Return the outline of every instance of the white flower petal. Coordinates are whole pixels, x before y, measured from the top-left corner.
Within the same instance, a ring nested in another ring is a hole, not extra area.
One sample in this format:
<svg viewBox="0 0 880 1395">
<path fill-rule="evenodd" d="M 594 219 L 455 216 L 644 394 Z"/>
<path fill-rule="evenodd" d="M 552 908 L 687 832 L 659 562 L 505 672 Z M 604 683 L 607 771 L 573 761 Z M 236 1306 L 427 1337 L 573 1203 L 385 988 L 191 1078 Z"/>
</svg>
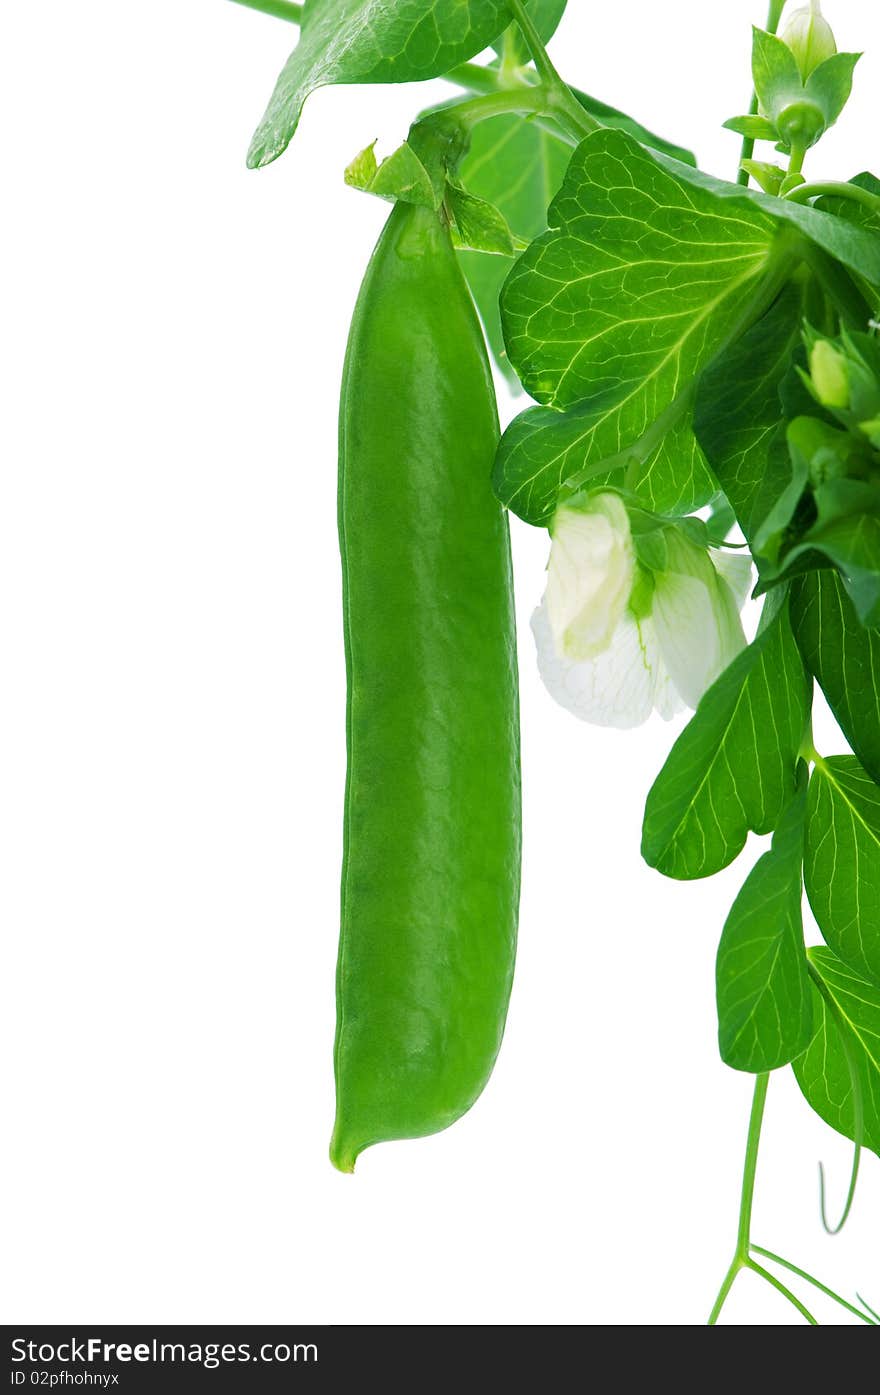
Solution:
<svg viewBox="0 0 880 1395">
<path fill-rule="evenodd" d="M 673 682 L 687 705 L 695 709 L 701 697 L 747 643 L 739 616 L 740 596 L 744 598 L 750 581 L 751 565 L 747 558 L 726 558 L 719 566 L 719 557 L 706 552 L 681 534 L 669 531 L 668 544 L 670 570 L 655 577 L 653 613 L 660 650 Z"/>
<path fill-rule="evenodd" d="M 732 593 L 739 610 L 742 609 L 752 589 L 753 571 L 750 554 L 747 550 L 731 551 L 720 549 L 710 549 L 709 556 L 718 574 L 726 582 Z"/>
<path fill-rule="evenodd" d="M 719 575 L 716 579 L 717 598 L 716 613 L 716 621 L 719 639 L 719 667 L 716 677 L 720 675 L 745 647 L 747 642 L 740 617 L 740 607 L 734 593 L 723 577 Z"/>
<path fill-rule="evenodd" d="M 553 699 L 582 720 L 603 726 L 627 729 L 640 725 L 648 719 L 653 708 L 657 687 L 657 675 L 643 641 L 639 625 L 628 611 L 615 630 L 610 645 L 600 654 L 590 659 L 574 661 L 558 653 L 544 604 L 535 611 L 531 621 L 536 643 L 539 673 Z M 661 684 L 663 700 L 667 697 L 665 686 Z"/>
<path fill-rule="evenodd" d="M 666 667 L 677 690 L 688 707 L 695 708 L 703 694 L 720 671 L 721 648 L 715 612 L 714 577 L 710 579 L 711 590 L 702 579 L 676 572 L 668 572 L 656 575 L 652 616 L 660 649 Z"/>
<path fill-rule="evenodd" d="M 560 508 L 554 518 L 545 602 L 557 650 L 573 659 L 587 659 L 601 652 L 609 643 L 627 605 L 634 578 L 634 554 L 627 511 L 617 495 L 606 493 L 595 496 L 584 509 Z"/>
</svg>

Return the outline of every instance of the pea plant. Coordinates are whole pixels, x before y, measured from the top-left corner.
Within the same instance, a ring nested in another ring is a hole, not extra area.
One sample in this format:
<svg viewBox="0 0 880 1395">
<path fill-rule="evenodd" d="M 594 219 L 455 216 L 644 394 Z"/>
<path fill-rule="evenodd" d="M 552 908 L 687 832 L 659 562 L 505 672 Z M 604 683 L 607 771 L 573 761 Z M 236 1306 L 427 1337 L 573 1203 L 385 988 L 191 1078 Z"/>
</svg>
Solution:
<svg viewBox="0 0 880 1395">
<path fill-rule="evenodd" d="M 458 95 L 417 116 L 404 141 L 381 160 L 373 145 L 353 157 L 345 181 L 393 205 L 355 309 L 341 396 L 339 509 L 348 687 L 348 753 L 336 1050 L 337 1116 L 330 1157 L 347 1172 L 365 1146 L 446 1128 L 475 1101 L 499 1051 L 513 970 L 520 863 L 518 716 L 508 513 L 550 534 L 546 592 L 532 621 L 540 673 L 551 695 L 581 720 L 622 728 L 693 709 L 646 799 L 641 855 L 664 876 L 684 881 L 714 875 L 739 857 L 750 833 L 773 837 L 744 880 L 720 933 L 717 963 L 718 1045 L 724 1063 L 755 1078 L 734 1256 L 708 1319 L 715 1325 L 738 1274 L 752 1270 L 813 1324 L 817 1321 L 790 1284 L 811 1286 L 869 1326 L 880 1317 L 854 1293 L 852 1302 L 752 1239 L 750 1218 L 769 1075 L 790 1065 L 808 1106 L 853 1144 L 852 1180 L 842 1217 L 822 1219 L 832 1233 L 848 1219 L 863 1149 L 880 1150 L 880 181 L 870 173 L 811 183 L 809 153 L 845 111 L 860 55 L 841 51 L 817 0 L 797 9 L 777 0 L 753 35 L 752 106 L 726 123 L 743 141 L 735 183 L 699 170 L 691 153 L 565 82 L 547 52 L 567 0 L 237 0 L 299 26 L 300 34 L 250 146 L 249 165 L 261 168 L 285 152 L 309 93 L 324 85 L 447 79 Z M 836 717 L 848 754 L 822 755 L 813 744 L 811 714 L 816 684 Z M 502 374 L 531 400 L 500 435 L 486 343 Z M 749 593 L 762 600 L 757 635 L 747 643 L 740 612 Z M 824 945 L 805 948 L 804 891 Z"/>
</svg>

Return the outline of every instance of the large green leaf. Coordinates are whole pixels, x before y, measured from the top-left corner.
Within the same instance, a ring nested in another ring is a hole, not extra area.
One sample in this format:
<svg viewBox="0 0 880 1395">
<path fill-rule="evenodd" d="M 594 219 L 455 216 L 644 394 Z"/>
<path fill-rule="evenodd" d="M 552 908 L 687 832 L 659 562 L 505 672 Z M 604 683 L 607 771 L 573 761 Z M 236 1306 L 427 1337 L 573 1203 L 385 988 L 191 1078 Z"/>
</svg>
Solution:
<svg viewBox="0 0 880 1395">
<path fill-rule="evenodd" d="M 306 0 L 300 41 L 283 68 L 266 111 L 251 143 L 247 164 L 252 168 L 266 165 L 283 153 L 295 132 L 305 100 L 317 88 L 336 83 L 387 83 L 415 81 L 438 76 L 478 53 L 500 33 L 510 18 L 506 0 L 396 0 L 392 6 L 387 0 Z"/>
<path fill-rule="evenodd" d="M 732 184 L 658 154 L 657 159 L 683 182 L 703 191 L 711 191 L 717 198 L 738 201 L 745 195 L 756 209 L 761 209 L 797 233 L 851 271 L 874 285 L 880 285 L 880 241 L 872 230 L 813 206 L 801 204 L 754 189 L 744 191 L 741 185 Z"/>
<path fill-rule="evenodd" d="M 719 486 L 695 437 L 689 416 L 685 416 L 665 433 L 658 448 L 644 461 L 635 462 L 622 476 L 620 483 L 651 510 L 666 515 L 683 515 L 700 508 L 717 495 Z"/>
<path fill-rule="evenodd" d="M 824 939 L 837 955 L 858 973 L 880 983 L 880 789 L 853 756 L 829 757 L 816 765 L 810 782 L 805 850 L 805 884 L 811 906 Z"/>
<path fill-rule="evenodd" d="M 859 977 L 828 949 L 808 949 L 808 958 L 833 1006 L 829 1006 L 823 994 L 813 988 L 814 1035 L 807 1050 L 792 1063 L 796 1079 L 808 1102 L 824 1121 L 851 1140 L 855 1140 L 855 1117 L 851 1076 L 844 1039 L 849 1049 L 849 1056 L 860 1081 L 864 1115 L 864 1144 L 880 1156 L 880 989 Z"/>
<path fill-rule="evenodd" d="M 479 124 L 472 133 L 470 147 L 459 168 L 460 181 L 473 193 L 495 205 L 501 211 L 516 236 L 529 243 L 547 228 L 547 210 L 559 189 L 572 156 L 571 142 L 549 127 L 514 115 L 497 117 Z M 519 381 L 508 359 L 501 326 L 499 300 L 501 288 L 512 267 L 514 258 L 492 256 L 469 251 L 461 253 L 462 266 L 481 315 L 493 355 L 513 385 Z M 583 93 L 575 93 L 584 108 L 613 129 L 621 129 L 649 148 L 666 151 L 691 164 L 694 157 L 687 151 L 668 142 L 622 112 Z M 690 446 L 691 488 L 704 473 L 699 468 L 695 446 Z M 656 475 L 660 467 L 655 463 L 648 468 Z"/>
<path fill-rule="evenodd" d="M 770 1071 L 790 1062 L 808 1046 L 812 1033 L 812 1008 L 802 925 L 802 868 L 806 790 L 804 786 L 782 818 L 770 850 L 759 859 L 737 897 L 725 924 L 718 951 L 716 978 L 720 1056 L 730 1067 L 755 1073 Z"/>
<path fill-rule="evenodd" d="M 779 262 L 773 222 L 746 201 L 720 206 L 716 196 L 686 187 L 625 132 L 605 130 L 585 138 L 573 156 L 562 189 L 550 208 L 551 231 L 538 238 L 518 261 L 502 292 L 502 314 L 508 351 L 526 390 L 544 406 L 524 411 L 505 432 L 496 463 L 495 486 L 500 500 L 529 522 L 544 523 L 552 516 L 562 487 L 575 488 L 595 474 L 648 458 L 688 408 L 693 380 L 725 343 L 739 334 L 757 314 Z"/>
<path fill-rule="evenodd" d="M 767 626 L 705 694 L 693 718 L 678 739 L 647 797 L 641 850 L 646 862 L 671 878 L 691 879 L 709 876 L 731 863 L 743 848 L 749 830 L 762 834 L 773 831 L 796 791 L 796 770 L 810 705 L 810 686 L 791 629 L 785 601 Z"/>
<path fill-rule="evenodd" d="M 791 605 L 793 627 L 806 664 L 819 683 L 832 710 L 856 756 L 874 780 L 880 782 L 880 632 L 866 628 L 860 623 L 837 572 L 827 570 L 809 572 L 793 584 Z"/>
<path fill-rule="evenodd" d="M 745 536 L 751 539 L 766 512 L 763 502 L 768 484 L 772 481 L 781 492 L 792 471 L 782 428 L 781 388 L 801 341 L 803 295 L 800 286 L 790 282 L 764 316 L 748 332 L 719 355 L 701 377 L 697 393 L 694 423 L 696 435 L 722 488 L 733 507 Z"/>
</svg>

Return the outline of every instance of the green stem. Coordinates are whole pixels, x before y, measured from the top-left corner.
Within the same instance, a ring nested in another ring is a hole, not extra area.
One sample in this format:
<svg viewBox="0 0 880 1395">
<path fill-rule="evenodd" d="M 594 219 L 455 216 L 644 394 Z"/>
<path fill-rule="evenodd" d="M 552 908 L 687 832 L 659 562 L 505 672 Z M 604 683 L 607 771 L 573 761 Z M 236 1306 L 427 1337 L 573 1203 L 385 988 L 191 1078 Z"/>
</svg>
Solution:
<svg viewBox="0 0 880 1395">
<path fill-rule="evenodd" d="M 760 1246 L 752 1244 L 751 1251 L 783 1267 L 811 1284 L 824 1294 L 858 1317 L 868 1325 L 878 1325 L 874 1320 L 812 1275 L 778 1255 Z"/>
<path fill-rule="evenodd" d="M 252 9 L 298 25 L 302 22 L 303 5 L 298 3 L 292 3 L 288 0 L 233 0 L 233 3 L 237 3 Z"/>
<path fill-rule="evenodd" d="M 484 94 L 440 110 L 425 117 L 419 124 L 423 126 L 433 123 L 439 126 L 455 125 L 467 132 L 482 121 L 501 115 L 510 114 L 539 115 L 548 113 L 548 95 L 543 85 L 522 86 L 516 88 L 494 89 Z"/>
<path fill-rule="evenodd" d="M 834 196 L 851 199 L 876 214 L 880 214 L 880 197 L 856 185 L 844 182 L 832 181 L 823 182 L 805 183 L 790 191 L 785 197 L 791 202 L 806 203 L 811 199 L 823 196 Z"/>
<path fill-rule="evenodd" d="M 742 169 L 742 161 L 751 159 L 754 153 L 755 141 L 753 137 L 743 137 L 740 156 L 740 165 L 737 176 L 737 182 L 743 186 L 748 186 L 749 176 L 746 170 Z M 770 0 L 770 4 L 766 26 L 766 32 L 776 35 L 781 20 L 786 0 Z M 758 111 L 758 98 L 753 88 L 749 109 L 750 115 L 756 115 Z"/>
<path fill-rule="evenodd" d="M 478 64 L 468 62 L 460 64 L 443 75 L 445 80 L 469 91 L 480 93 L 492 93 L 502 90 L 509 90 L 510 84 L 502 81 L 498 70 L 483 67 Z"/>
<path fill-rule="evenodd" d="M 859 1172 L 864 1132 L 864 1102 L 858 1066 L 840 1011 L 821 976 L 808 959 L 808 972 L 838 1030 L 840 1043 L 846 1060 L 853 1100 L 853 1120 L 854 1152 L 848 1193 L 841 1219 L 834 1228 L 827 1223 L 824 1166 L 819 1163 L 821 1220 L 824 1228 L 831 1235 L 839 1233 L 848 1219 L 854 1201 Z"/>
<path fill-rule="evenodd" d="M 749 1259 L 745 1266 L 762 1278 L 783 1295 L 805 1319 L 811 1325 L 818 1325 L 817 1321 L 801 1301 L 777 1278 L 753 1260 Z"/>
<path fill-rule="evenodd" d="M 876 1325 L 880 1325 L 880 1315 L 866 1301 L 858 1292 L 856 1296 L 860 1302 L 867 1311 L 876 1321 Z"/>
<path fill-rule="evenodd" d="M 708 1321 L 708 1325 L 716 1325 L 725 1301 L 739 1272 L 751 1263 L 749 1256 L 751 1222 L 758 1152 L 769 1078 L 769 1072 L 756 1076 L 750 1117 L 742 1184 L 736 1250 L 720 1289 Z"/>
<path fill-rule="evenodd" d="M 795 175 L 801 175 L 807 151 L 807 146 L 796 145 L 792 145 L 787 174 L 790 176 Z"/>
<path fill-rule="evenodd" d="M 549 100 L 552 114 L 580 138 L 601 129 L 601 123 L 587 113 L 557 71 L 550 58 L 534 24 L 525 8 L 524 0 L 508 0 L 509 7 L 523 35 Z"/>
</svg>

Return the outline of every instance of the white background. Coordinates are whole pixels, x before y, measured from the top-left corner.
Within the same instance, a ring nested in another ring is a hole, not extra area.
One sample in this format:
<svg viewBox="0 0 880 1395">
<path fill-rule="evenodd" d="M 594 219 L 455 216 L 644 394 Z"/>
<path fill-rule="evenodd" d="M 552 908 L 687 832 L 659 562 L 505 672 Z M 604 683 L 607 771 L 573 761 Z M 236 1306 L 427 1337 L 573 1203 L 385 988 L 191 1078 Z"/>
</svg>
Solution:
<svg viewBox="0 0 880 1395">
<path fill-rule="evenodd" d="M 346 161 L 377 135 L 386 154 L 443 86 L 329 90 L 313 96 L 289 155 L 260 174 L 244 169 L 245 146 L 296 31 L 222 0 L 68 1 L 4 7 L 0 48 L 4 187 L 2 489 L 0 513 L 4 1116 L 10 1123 L 2 1155 L 4 1321 L 692 1324 L 703 1322 L 732 1250 L 750 1082 L 720 1065 L 715 1044 L 714 953 L 727 906 L 760 848 L 754 839 L 738 864 L 706 884 L 667 883 L 639 861 L 642 801 L 676 731 L 658 721 L 632 735 L 581 726 L 540 689 L 526 621 L 542 590 L 547 535 L 514 522 L 523 696 L 525 856 L 520 958 L 507 1035 L 494 1078 L 471 1113 L 442 1136 L 369 1150 L 352 1178 L 331 1170 L 333 992 L 344 763 L 344 685 L 335 512 L 336 395 L 350 309 L 386 207 L 342 185 Z M 707 169 L 732 174 L 739 144 L 719 123 L 745 107 L 753 0 L 572 3 L 553 50 L 568 78 L 696 148 Z M 756 1239 L 879 1304 L 880 1168 L 869 1155 L 851 1227 L 833 1242 L 819 1228 L 815 1161 L 827 1159 L 836 1200 L 848 1178 L 849 1148 L 813 1117 L 786 1072 L 772 1081 L 756 1201 Z M 841 46 L 867 48 L 850 111 L 811 160 L 810 175 L 847 177 L 876 161 L 880 15 L 866 0 L 827 0 Z M 800 1321 L 781 1300 L 748 1275 L 738 1282 L 725 1319 L 743 1324 Z M 849 1319 L 820 1298 L 816 1307 L 829 1322 Z"/>
</svg>

